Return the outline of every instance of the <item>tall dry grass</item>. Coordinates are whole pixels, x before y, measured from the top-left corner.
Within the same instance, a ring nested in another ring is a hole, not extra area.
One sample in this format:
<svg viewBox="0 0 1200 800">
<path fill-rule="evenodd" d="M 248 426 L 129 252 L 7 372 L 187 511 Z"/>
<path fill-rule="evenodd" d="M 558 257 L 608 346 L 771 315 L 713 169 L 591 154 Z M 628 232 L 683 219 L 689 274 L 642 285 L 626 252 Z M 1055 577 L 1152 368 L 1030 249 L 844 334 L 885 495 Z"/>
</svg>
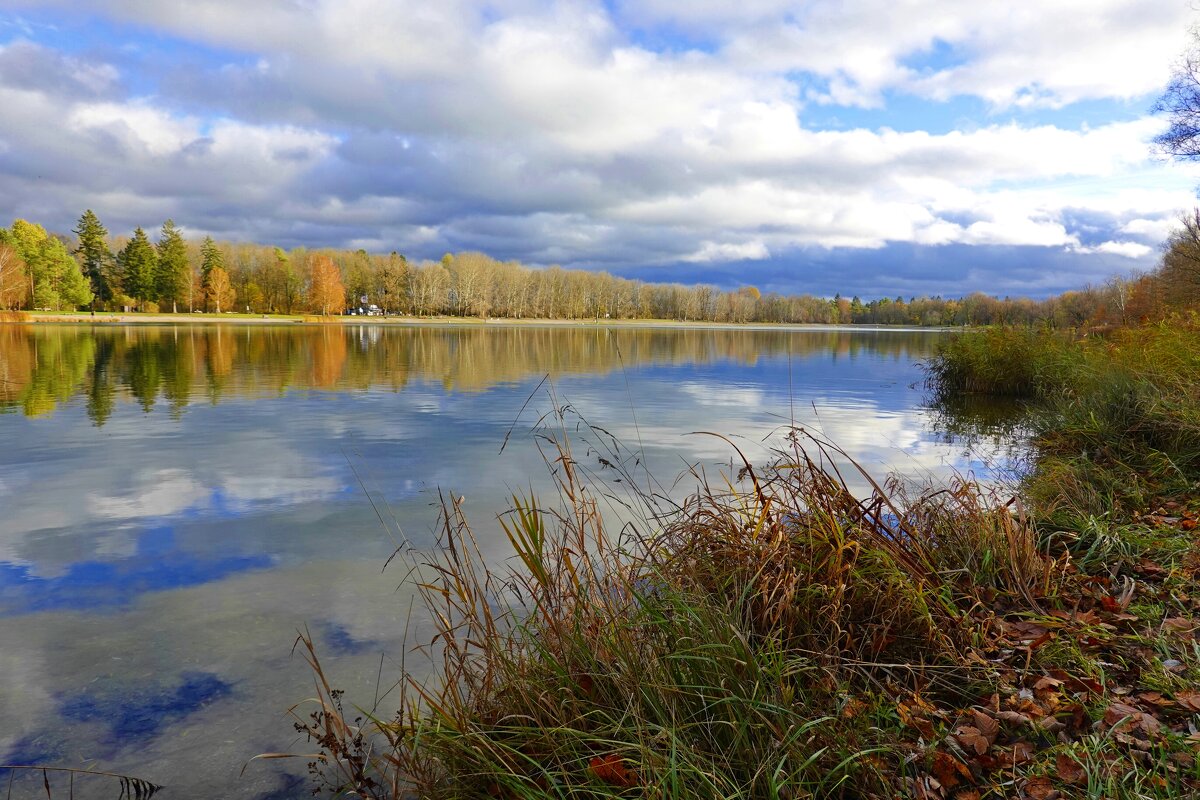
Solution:
<svg viewBox="0 0 1200 800">
<path fill-rule="evenodd" d="M 999 601 L 1034 608 L 1055 583 L 1057 563 L 1038 552 L 1034 532 L 1016 509 L 969 482 L 917 493 L 873 482 L 865 499 L 850 491 L 847 470 L 866 475 L 837 447 L 795 429 L 770 464 L 758 469 L 744 460 L 718 485 L 705 481 L 680 505 L 647 490 L 626 496 L 619 529 L 610 531 L 606 507 L 614 495 L 590 479 L 592 465 L 623 472 L 622 487 L 646 484 L 621 470 L 632 461 L 588 447 L 577 461 L 561 410 L 547 460 L 558 488 L 552 504 L 518 496 L 502 522 L 514 559 L 499 565 L 485 556 L 457 502 L 443 503 L 442 547 L 420 567 L 422 597 L 436 624 L 430 648 L 440 667 L 430 682 L 406 675 L 395 716 L 385 720 L 364 712 L 351 719 L 325 680 L 311 640 L 301 639 L 317 679 L 314 711 L 297 724 L 318 745 L 312 767 L 328 789 L 363 797 L 592 797 L 771 798 L 887 796 L 908 767 L 892 746 L 899 734 L 895 699 L 913 695 L 962 697 L 987 676 L 988 663 L 973 650 L 989 617 L 979 609 Z"/>
</svg>

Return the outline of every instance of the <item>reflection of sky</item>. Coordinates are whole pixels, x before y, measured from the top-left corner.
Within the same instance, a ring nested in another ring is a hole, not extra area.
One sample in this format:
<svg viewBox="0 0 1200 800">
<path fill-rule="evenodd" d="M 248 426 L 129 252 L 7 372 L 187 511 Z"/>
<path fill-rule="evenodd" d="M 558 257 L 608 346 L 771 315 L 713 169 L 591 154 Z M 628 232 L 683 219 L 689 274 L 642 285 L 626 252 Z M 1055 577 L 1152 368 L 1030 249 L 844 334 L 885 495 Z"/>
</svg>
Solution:
<svg viewBox="0 0 1200 800">
<path fill-rule="evenodd" d="M 286 659 L 295 630 L 308 623 L 327 656 L 370 693 L 382 650 L 397 658 L 408 594 L 395 591 L 403 571 L 379 571 L 399 541 L 378 520 L 394 521 L 418 548 L 432 544 L 438 487 L 466 496 L 465 509 L 479 527 L 486 552 L 503 546 L 494 521 L 513 490 L 545 490 L 550 483 L 529 431 L 552 404 L 544 390 L 520 413 L 541 375 L 457 394 L 432 381 L 413 381 L 400 391 L 383 388 L 338 392 L 294 390 L 279 395 L 191 404 L 173 417 L 167 404 L 118 403 L 104 427 L 94 428 L 79 401 L 62 406 L 51 419 L 0 416 L 0 641 L 0 716 L 11 723 L 0 735 L 0 757 L 32 762 L 47 756 L 66 761 L 95 754 L 86 736 L 144 743 L 112 759 L 147 776 L 197 781 L 192 793 L 219 796 L 253 753 L 288 748 L 290 727 L 279 714 L 304 695 L 302 666 Z M 644 451 L 647 466 L 667 485 L 688 464 L 712 469 L 730 461 L 730 445 L 695 431 L 719 431 L 760 461 L 791 418 L 834 441 L 877 475 L 891 469 L 937 478 L 955 466 L 972 466 L 928 431 L 914 358 L 860 351 L 759 357 L 755 362 L 649 363 L 600 375 L 570 374 L 553 380 L 557 398 L 618 437 L 626 449 Z M 266 771 L 256 781 L 261 795 L 292 796 L 288 779 Z M 195 737 L 189 749 L 172 745 L 185 730 Z M 67 723 L 80 727 L 64 740 L 54 733 Z M 510 426 L 514 435 L 502 456 L 499 451 Z"/>
<path fill-rule="evenodd" d="M 106 730 L 107 742 L 117 747 L 128 747 L 153 737 L 174 722 L 232 693 L 233 687 L 215 675 L 208 673 L 184 673 L 178 685 L 167 687 L 139 684 L 135 686 L 98 690 L 94 688 L 64 699 L 60 707 L 60 714 L 64 719 L 76 722 L 101 724 Z"/>
<path fill-rule="evenodd" d="M 271 564 L 270 557 L 261 553 L 215 557 L 198 556 L 180 549 L 172 528 L 158 528 L 139 534 L 134 553 L 118 560 L 104 561 L 94 560 L 69 563 L 65 571 L 52 577 L 42 577 L 32 574 L 30 566 L 0 562 L 0 614 L 25 613 L 58 608 L 89 609 L 97 610 L 126 603 L 146 592 L 171 590 L 219 580 L 237 572 L 265 568 Z"/>
</svg>

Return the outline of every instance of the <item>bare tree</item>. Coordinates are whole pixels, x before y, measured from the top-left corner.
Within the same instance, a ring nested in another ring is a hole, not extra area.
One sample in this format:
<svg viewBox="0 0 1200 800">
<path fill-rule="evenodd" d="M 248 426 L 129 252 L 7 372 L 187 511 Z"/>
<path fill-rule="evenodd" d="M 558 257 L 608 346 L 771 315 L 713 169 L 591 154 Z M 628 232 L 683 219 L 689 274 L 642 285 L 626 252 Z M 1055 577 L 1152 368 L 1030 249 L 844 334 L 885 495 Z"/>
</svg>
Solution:
<svg viewBox="0 0 1200 800">
<path fill-rule="evenodd" d="M 1180 219 L 1181 226 L 1172 232 L 1164 246 L 1161 271 L 1161 278 L 1168 290 L 1173 305 L 1190 303 L 1200 298 L 1200 209 L 1193 209 L 1193 212 L 1183 214 Z"/>
<path fill-rule="evenodd" d="M 1200 29 L 1192 29 L 1193 44 L 1174 67 L 1172 76 L 1166 90 L 1153 107 L 1155 113 L 1164 113 L 1168 121 L 1168 128 L 1153 140 L 1161 152 L 1172 157 L 1187 160 L 1200 160 Z"/>
</svg>

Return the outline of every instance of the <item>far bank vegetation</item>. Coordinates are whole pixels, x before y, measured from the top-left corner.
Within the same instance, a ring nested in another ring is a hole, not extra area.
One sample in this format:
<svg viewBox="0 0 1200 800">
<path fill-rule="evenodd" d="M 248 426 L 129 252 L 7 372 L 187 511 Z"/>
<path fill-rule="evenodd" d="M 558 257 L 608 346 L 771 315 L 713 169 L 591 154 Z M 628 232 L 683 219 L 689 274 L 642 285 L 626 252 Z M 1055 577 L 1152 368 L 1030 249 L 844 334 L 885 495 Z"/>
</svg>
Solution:
<svg viewBox="0 0 1200 800">
<path fill-rule="evenodd" d="M 155 241 L 139 226 L 132 237 L 111 237 L 95 213 L 86 210 L 70 235 L 51 234 L 42 226 L 21 219 L 0 230 L 0 311 L 93 309 L 116 311 L 334 315 L 364 303 L 390 315 L 566 320 L 651 319 L 737 323 L 825 323 L 944 326 L 1003 324 L 1076 328 L 1159 319 L 1172 307 L 1200 300 L 1200 210 L 1188 216 L 1166 244 L 1160 268 L 1153 273 L 1113 279 L 1102 285 L 1037 301 L 1026 298 L 996 298 L 978 292 L 962 298 L 924 297 L 872 299 L 764 293 L 749 285 L 728 292 L 709 285 L 645 283 L 599 271 L 531 267 L 473 252 L 447 254 L 437 261 L 411 261 L 400 253 L 374 254 L 361 250 L 310 249 L 187 239 L 172 219 L 162 224 Z"/>
</svg>

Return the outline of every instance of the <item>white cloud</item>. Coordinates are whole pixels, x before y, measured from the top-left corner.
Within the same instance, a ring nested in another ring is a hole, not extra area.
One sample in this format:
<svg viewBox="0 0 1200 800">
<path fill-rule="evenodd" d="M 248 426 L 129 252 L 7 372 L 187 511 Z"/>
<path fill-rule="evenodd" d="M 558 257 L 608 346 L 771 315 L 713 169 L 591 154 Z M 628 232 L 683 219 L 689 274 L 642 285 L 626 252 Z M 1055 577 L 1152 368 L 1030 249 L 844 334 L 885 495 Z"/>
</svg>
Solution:
<svg viewBox="0 0 1200 800">
<path fill-rule="evenodd" d="M 1148 161 L 1147 142 L 1162 126 L 1132 104 L 1118 121 L 1041 116 L 967 120 L 953 130 L 922 131 L 917 111 L 904 131 L 868 122 L 852 130 L 818 130 L 809 123 L 812 102 L 885 106 L 896 92 L 939 102 L 965 94 L 982 99 L 992 108 L 1055 107 L 1081 99 L 1127 100 L 1157 91 L 1186 37 L 1187 9 L 1173 3 L 1063 0 L 1025 8 L 934 0 L 833 2 L 646 0 L 609 6 L 587 0 L 416 3 L 360 0 L 248 4 L 231 0 L 101 0 L 95 13 L 216 48 L 218 61 L 165 69 L 153 92 L 133 95 L 120 83 L 155 84 L 132 62 L 119 66 L 26 43 L 0 49 L 0 212 L 39 218 L 64 231 L 90 205 L 116 230 L 172 217 L 217 236 L 316 245 L 366 245 L 434 258 L 446 249 L 477 248 L 526 261 L 615 268 L 687 263 L 699 271 L 731 261 L 776 261 L 798 248 L 882 248 L 891 244 L 1068 247 L 1076 254 L 1147 260 L 1163 220 L 1190 203 L 1196 174 Z M 27 77 L 34 61 L 58 78 L 35 82 Z"/>
<path fill-rule="evenodd" d="M 1155 219 L 1141 218 L 1133 219 L 1121 226 L 1120 232 L 1132 235 L 1141 236 L 1153 241 L 1165 241 L 1172 231 L 1178 226 L 1174 216 Z"/>
<path fill-rule="evenodd" d="M 743 243 L 717 243 L 709 241 L 703 243 L 697 251 L 683 258 L 682 260 L 692 262 L 734 261 L 749 260 L 762 260 L 770 257 L 770 253 L 763 241 L 754 241 Z"/>
<path fill-rule="evenodd" d="M 1133 259 L 1139 259 L 1153 252 L 1153 248 L 1137 242 L 1127 241 L 1107 241 L 1093 247 L 1082 247 L 1077 250 L 1086 253 L 1092 252 L 1101 253 L 1107 253 Z"/>
</svg>

